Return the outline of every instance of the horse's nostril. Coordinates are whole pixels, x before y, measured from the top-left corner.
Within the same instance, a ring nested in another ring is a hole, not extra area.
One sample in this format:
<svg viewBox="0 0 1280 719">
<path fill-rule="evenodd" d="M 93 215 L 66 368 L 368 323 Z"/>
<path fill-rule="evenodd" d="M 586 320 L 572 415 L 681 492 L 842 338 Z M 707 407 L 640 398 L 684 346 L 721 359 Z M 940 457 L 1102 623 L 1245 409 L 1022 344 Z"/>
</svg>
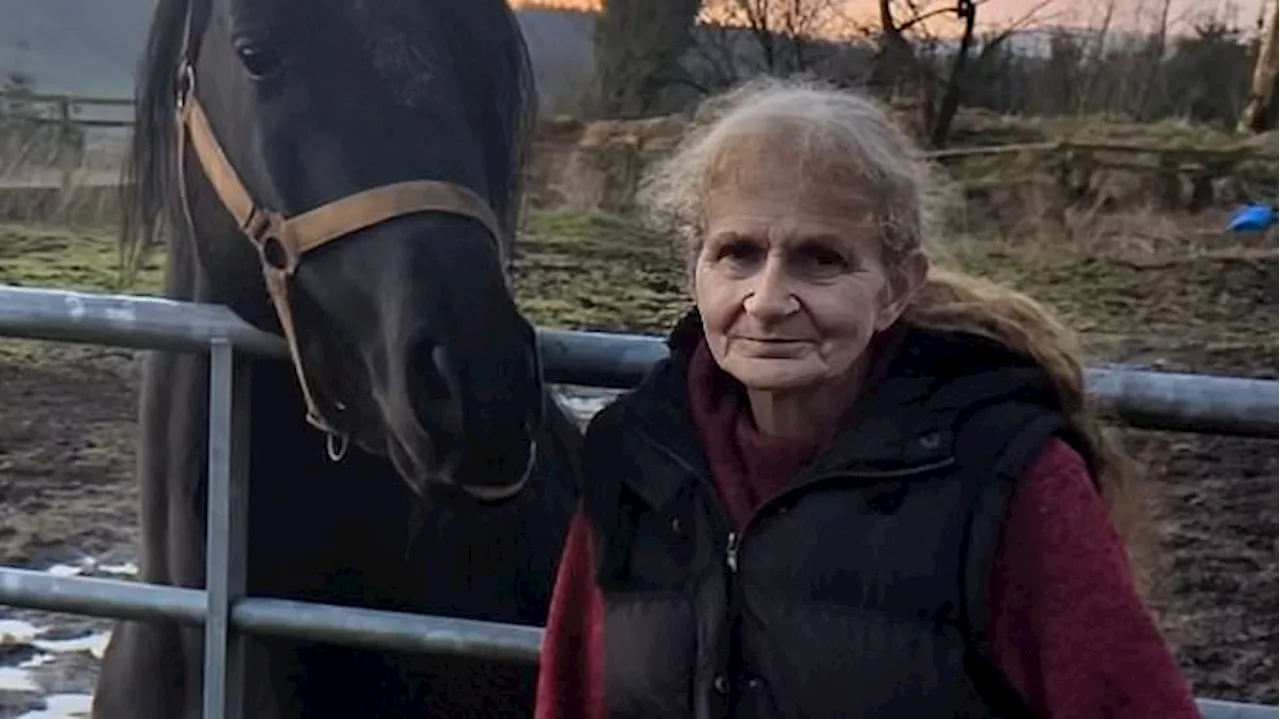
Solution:
<svg viewBox="0 0 1280 719">
<path fill-rule="evenodd" d="M 431 435 L 437 446 L 441 459 L 452 449 L 452 445 L 460 439 L 462 424 L 461 396 L 458 378 L 444 347 L 429 337 L 418 337 L 409 347 L 407 370 L 409 375 L 408 382 L 412 405 L 418 420 Z"/>
<path fill-rule="evenodd" d="M 432 402 L 448 400 L 453 394 L 453 387 L 456 383 L 443 348 L 430 337 L 419 337 L 412 342 L 408 350 L 408 368 L 415 401 L 428 401 Z"/>
</svg>

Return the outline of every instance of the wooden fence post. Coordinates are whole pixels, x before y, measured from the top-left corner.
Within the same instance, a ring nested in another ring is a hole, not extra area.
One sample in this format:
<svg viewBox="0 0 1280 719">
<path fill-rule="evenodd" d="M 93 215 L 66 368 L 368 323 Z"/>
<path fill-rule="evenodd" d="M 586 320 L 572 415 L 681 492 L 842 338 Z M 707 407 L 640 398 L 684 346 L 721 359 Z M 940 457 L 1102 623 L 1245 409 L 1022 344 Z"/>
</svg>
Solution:
<svg viewBox="0 0 1280 719">
<path fill-rule="evenodd" d="M 72 181 L 74 170 L 73 160 L 75 153 L 71 150 L 75 129 L 72 116 L 72 99 L 68 96 L 59 99 L 57 103 L 59 112 L 56 150 L 58 163 L 60 170 L 60 183 L 61 203 L 67 202 L 72 186 Z"/>
</svg>

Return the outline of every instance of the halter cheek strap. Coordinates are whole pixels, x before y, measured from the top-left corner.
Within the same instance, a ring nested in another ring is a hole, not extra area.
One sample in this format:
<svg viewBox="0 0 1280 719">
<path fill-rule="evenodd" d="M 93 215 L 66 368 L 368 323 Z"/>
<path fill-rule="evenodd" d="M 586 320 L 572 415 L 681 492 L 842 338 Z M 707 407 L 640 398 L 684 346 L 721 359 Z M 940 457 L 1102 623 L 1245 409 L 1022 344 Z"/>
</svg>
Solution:
<svg viewBox="0 0 1280 719">
<path fill-rule="evenodd" d="M 453 183 L 434 180 L 416 180 L 383 185 L 349 195 L 289 218 L 256 203 L 239 177 L 216 138 L 194 90 L 194 67 L 186 61 L 181 69 L 178 109 L 179 186 L 189 227 L 192 223 L 182 156 L 187 145 L 193 149 L 207 178 L 242 232 L 259 253 L 265 283 L 289 348 L 291 358 L 306 404 L 307 422 L 330 435 L 330 454 L 341 458 L 350 435 L 323 412 L 303 366 L 289 299 L 291 281 L 304 255 L 326 244 L 391 219 L 421 212 L 444 212 L 476 219 L 487 231 L 499 252 L 504 268 L 508 262 L 498 220 L 487 202 L 469 188 Z M 340 415 L 345 406 L 334 401 L 328 413 Z M 342 437 L 336 446 L 333 437 Z"/>
</svg>

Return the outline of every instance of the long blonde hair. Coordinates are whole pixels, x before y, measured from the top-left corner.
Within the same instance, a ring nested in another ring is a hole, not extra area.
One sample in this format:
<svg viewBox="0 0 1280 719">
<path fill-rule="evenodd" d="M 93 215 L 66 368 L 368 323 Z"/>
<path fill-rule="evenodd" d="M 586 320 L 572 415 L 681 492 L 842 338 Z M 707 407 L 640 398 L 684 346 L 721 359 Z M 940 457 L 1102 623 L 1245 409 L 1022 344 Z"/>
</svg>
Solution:
<svg viewBox="0 0 1280 719">
<path fill-rule="evenodd" d="M 691 261 L 701 246 L 704 206 L 719 164 L 736 141 L 762 132 L 782 135 L 801 153 L 803 162 L 820 163 L 820 178 L 843 183 L 871 208 L 879 228 L 884 259 L 892 277 L 915 252 L 930 254 L 941 195 L 932 170 L 882 105 L 865 95 L 810 80 L 761 77 L 707 101 L 698 110 L 686 135 L 672 154 L 648 168 L 636 199 L 648 225 L 681 238 Z M 1071 427 L 1085 444 L 1114 525 L 1126 543 L 1140 584 L 1145 584 L 1146 524 L 1134 465 L 1100 423 L 1085 392 L 1083 356 L 1075 336 L 1044 307 L 1023 293 L 934 265 L 902 315 L 902 321 L 923 329 L 962 332 L 985 337 L 1037 362 L 1051 377 Z"/>
</svg>

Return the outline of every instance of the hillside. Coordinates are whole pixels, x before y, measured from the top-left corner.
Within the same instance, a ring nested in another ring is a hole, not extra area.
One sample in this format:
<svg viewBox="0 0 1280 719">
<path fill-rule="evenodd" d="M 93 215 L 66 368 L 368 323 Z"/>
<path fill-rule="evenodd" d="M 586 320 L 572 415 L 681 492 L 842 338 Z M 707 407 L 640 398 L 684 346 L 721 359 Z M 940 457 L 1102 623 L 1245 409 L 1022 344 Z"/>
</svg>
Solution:
<svg viewBox="0 0 1280 719">
<path fill-rule="evenodd" d="M 0 0 L 0 76 L 16 70 L 31 75 L 41 91 L 106 96 L 132 95 L 134 68 L 144 40 L 154 0 Z M 530 10 L 517 12 L 531 55 L 544 103 L 552 101 L 567 88 L 579 86 L 591 66 L 591 15 L 569 11 Z"/>
<path fill-rule="evenodd" d="M 21 71 L 34 77 L 38 88 L 46 91 L 115 96 L 131 94 L 133 71 L 155 0 L 112 0 L 108 2 L 87 0 L 0 0 L 0 17 L 4 18 L 0 31 L 0 72 Z"/>
</svg>

